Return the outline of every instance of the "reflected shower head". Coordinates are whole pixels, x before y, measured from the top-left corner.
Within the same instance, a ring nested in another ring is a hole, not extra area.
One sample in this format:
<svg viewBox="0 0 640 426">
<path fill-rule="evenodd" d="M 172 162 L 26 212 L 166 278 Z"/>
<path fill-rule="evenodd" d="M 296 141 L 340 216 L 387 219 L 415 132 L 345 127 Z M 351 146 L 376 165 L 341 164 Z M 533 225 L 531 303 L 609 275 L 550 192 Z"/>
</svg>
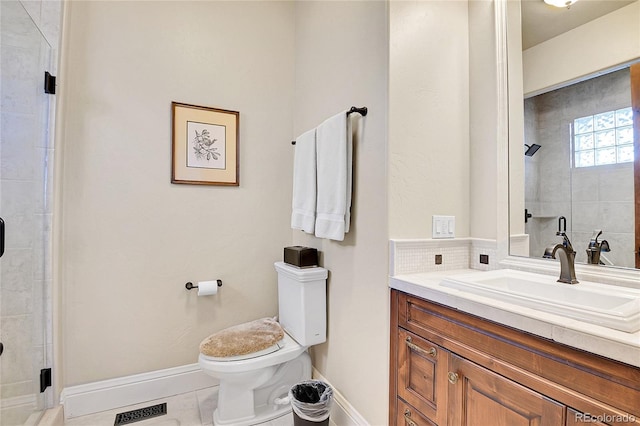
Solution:
<svg viewBox="0 0 640 426">
<path fill-rule="evenodd" d="M 528 156 L 533 156 L 541 146 L 537 144 L 533 144 L 529 145 L 525 144 L 524 146 L 527 147 L 527 150 L 525 151 L 525 155 Z"/>
</svg>

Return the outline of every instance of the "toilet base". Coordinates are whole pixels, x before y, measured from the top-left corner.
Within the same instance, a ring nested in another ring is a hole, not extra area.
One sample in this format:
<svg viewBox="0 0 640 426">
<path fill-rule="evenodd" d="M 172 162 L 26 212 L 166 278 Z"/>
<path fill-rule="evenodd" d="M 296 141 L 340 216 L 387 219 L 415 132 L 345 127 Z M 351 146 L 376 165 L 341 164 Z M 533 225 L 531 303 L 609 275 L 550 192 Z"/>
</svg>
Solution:
<svg viewBox="0 0 640 426">
<path fill-rule="evenodd" d="M 227 409 L 226 418 L 221 418 L 219 407 L 213 412 L 213 426 L 251 426 L 266 422 L 283 416 L 291 412 L 291 403 L 282 404 L 280 400 L 287 397 L 290 388 L 297 383 L 311 378 L 311 362 L 309 354 L 305 351 L 294 359 L 279 366 L 271 379 L 263 385 L 253 390 L 253 406 L 246 409 L 239 410 L 231 415 Z M 223 388 L 226 384 L 221 380 L 218 398 L 218 407 L 225 404 Z M 233 400 L 226 403 L 227 404 L 234 404 Z"/>
</svg>

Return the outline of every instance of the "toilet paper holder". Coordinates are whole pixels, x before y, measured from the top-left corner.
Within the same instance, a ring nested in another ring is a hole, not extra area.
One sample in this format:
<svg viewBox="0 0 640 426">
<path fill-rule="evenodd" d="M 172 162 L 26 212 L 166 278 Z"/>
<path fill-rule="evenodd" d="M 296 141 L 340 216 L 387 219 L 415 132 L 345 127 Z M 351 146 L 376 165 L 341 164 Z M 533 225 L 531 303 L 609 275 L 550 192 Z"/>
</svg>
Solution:
<svg viewBox="0 0 640 426">
<path fill-rule="evenodd" d="M 188 290 L 195 289 L 193 288 L 198 288 L 198 286 L 193 284 L 192 282 L 188 282 L 185 284 L 185 288 Z M 215 281 L 217 282 L 217 286 L 220 287 L 222 286 L 222 280 L 218 279 Z"/>
</svg>

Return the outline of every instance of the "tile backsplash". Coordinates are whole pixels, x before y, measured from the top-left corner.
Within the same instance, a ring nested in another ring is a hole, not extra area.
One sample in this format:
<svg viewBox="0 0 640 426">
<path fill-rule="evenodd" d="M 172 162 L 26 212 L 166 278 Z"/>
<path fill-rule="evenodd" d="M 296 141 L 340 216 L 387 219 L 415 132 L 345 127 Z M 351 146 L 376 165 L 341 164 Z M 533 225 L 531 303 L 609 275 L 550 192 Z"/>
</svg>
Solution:
<svg viewBox="0 0 640 426">
<path fill-rule="evenodd" d="M 471 238 L 455 238 L 453 239 L 406 239 L 390 240 L 390 261 L 389 270 L 391 276 L 405 274 L 463 269 L 491 270 L 498 269 L 496 241 Z M 483 260 L 487 260 L 488 264 L 479 262 L 482 254 Z M 441 256 L 441 264 L 437 260 L 437 255 Z"/>
</svg>

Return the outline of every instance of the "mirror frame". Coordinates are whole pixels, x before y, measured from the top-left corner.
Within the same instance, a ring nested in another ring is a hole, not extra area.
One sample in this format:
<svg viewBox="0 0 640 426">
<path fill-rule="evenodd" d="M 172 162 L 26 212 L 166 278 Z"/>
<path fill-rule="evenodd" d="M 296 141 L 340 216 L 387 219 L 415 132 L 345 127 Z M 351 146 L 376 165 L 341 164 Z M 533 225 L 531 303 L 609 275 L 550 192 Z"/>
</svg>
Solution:
<svg viewBox="0 0 640 426">
<path fill-rule="evenodd" d="M 509 254 L 510 240 L 509 169 L 509 97 L 507 31 L 508 30 L 507 3 L 514 0 L 494 0 L 496 53 L 497 97 L 497 169 L 497 234 L 496 238 L 498 262 L 501 268 L 506 268 L 522 270 L 550 275 L 559 274 L 559 266 L 557 262 L 549 259 L 539 259 L 513 256 Z M 640 270 L 629 268 L 603 268 L 596 265 L 576 264 L 575 269 L 578 279 L 640 288 Z"/>
</svg>

